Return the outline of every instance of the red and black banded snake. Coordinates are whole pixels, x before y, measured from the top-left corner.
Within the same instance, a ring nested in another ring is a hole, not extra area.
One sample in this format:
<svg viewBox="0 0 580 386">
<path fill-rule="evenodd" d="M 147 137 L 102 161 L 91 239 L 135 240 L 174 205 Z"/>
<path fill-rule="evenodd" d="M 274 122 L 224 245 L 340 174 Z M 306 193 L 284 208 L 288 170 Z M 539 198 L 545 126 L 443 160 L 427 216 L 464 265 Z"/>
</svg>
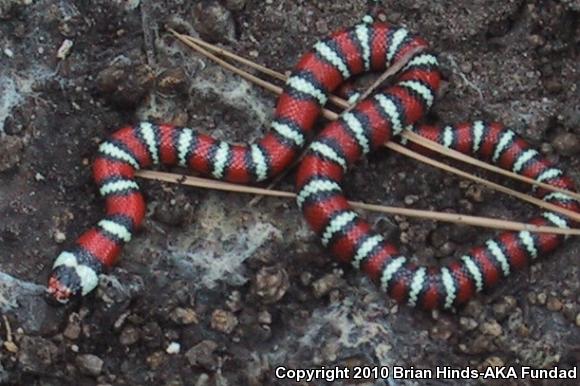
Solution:
<svg viewBox="0 0 580 386">
<path fill-rule="evenodd" d="M 365 72 L 383 70 L 419 47 L 426 48 L 412 55 L 393 85 L 357 104 L 355 108 L 327 126 L 310 146 L 297 177 L 298 203 L 311 227 L 322 237 L 323 244 L 342 262 L 352 262 L 385 288 L 396 300 L 425 308 L 448 308 L 465 303 L 473 294 L 491 286 L 513 269 L 522 267 L 531 258 L 554 249 L 561 240 L 558 236 L 506 233 L 447 267 L 418 267 L 397 253 L 396 248 L 381 237 L 371 232 L 370 228 L 348 205 L 339 184 L 348 167 L 362 156 L 420 120 L 431 106 L 440 83 L 437 58 L 427 50 L 427 42 L 404 29 L 367 21 L 318 42 L 302 57 L 290 76 L 278 101 L 270 131 L 256 144 L 234 145 L 187 128 L 145 122 L 119 129 L 100 146 L 93 167 L 94 178 L 106 203 L 106 215 L 98 224 L 81 235 L 70 250 L 64 251 L 55 260 L 47 289 L 52 298 L 64 303 L 74 296 L 88 294 L 98 285 L 98 275 L 114 265 L 124 244 L 129 241 L 145 216 L 145 202 L 134 179 L 135 171 L 158 163 L 183 166 L 214 178 L 237 183 L 261 182 L 279 174 L 289 166 L 307 143 L 319 114 L 329 95 L 348 79 Z M 472 125 L 448 126 L 442 129 L 421 126 L 414 129 L 420 134 L 463 152 L 472 152 L 530 177 L 568 189 L 572 186 L 559 170 L 552 167 L 512 132 L 497 125 L 479 122 Z M 579 205 L 562 194 L 543 194 L 551 201 L 576 211 Z M 552 212 L 532 222 L 569 226 L 566 219 Z"/>
</svg>

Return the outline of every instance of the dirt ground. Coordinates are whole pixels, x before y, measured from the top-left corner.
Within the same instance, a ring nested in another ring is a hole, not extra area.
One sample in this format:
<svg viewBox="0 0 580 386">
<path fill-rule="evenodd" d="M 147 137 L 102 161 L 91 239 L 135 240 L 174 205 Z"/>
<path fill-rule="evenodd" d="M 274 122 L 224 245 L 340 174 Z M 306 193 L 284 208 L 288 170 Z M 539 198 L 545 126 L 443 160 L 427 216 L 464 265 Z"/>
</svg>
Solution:
<svg viewBox="0 0 580 386">
<path fill-rule="evenodd" d="M 334 263 L 322 249 L 291 200 L 267 199 L 250 206 L 251 197 L 140 180 L 149 204 L 146 225 L 123 252 L 119 266 L 103 277 L 96 293 L 69 307 L 52 307 L 41 296 L 53 258 L 102 215 L 102 205 L 90 177 L 90 163 L 99 142 L 120 125 L 144 119 L 192 126 L 223 138 L 247 142 L 260 137 L 272 115 L 275 98 L 186 49 L 165 31 L 168 25 L 202 37 L 279 71 L 288 70 L 315 41 L 336 29 L 357 22 L 367 11 L 366 1 L 267 1 L 99 0 L 84 2 L 68 0 L 0 0 L 0 313 L 0 385 L 285 385 L 294 382 L 274 379 L 274 369 L 365 365 L 476 368 L 502 365 L 571 368 L 580 362 L 580 240 L 569 240 L 563 248 L 453 313 L 427 313 L 396 305 L 354 269 Z M 580 184 L 580 0 L 485 0 L 471 1 L 387 0 L 380 2 L 379 18 L 404 26 L 428 39 L 441 58 L 445 82 L 429 119 L 438 122 L 455 122 L 477 118 L 504 121 L 567 170 Z M 345 187 L 351 198 L 381 204 L 468 213 L 522 220 L 532 217 L 535 208 L 384 151 L 371 156 L 350 172 Z M 416 254 L 422 263 L 460 253 L 492 233 L 466 227 L 368 214 L 384 235 L 402 240 L 404 251 Z M 551 384 L 543 380 L 452 380 L 455 384 Z M 390 379 L 358 384 L 420 385 L 422 381 Z M 290 174 L 278 187 L 291 191 L 294 181 Z"/>
</svg>

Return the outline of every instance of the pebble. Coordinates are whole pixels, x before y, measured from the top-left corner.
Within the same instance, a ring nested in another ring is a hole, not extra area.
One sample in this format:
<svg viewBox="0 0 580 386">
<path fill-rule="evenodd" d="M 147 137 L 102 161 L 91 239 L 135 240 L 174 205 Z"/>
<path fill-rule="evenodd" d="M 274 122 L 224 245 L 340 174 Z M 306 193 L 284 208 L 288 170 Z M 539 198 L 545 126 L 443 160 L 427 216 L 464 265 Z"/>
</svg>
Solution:
<svg viewBox="0 0 580 386">
<path fill-rule="evenodd" d="M 264 324 L 268 325 L 272 323 L 272 316 L 268 311 L 264 310 L 258 314 L 258 321 L 260 324 Z"/>
<path fill-rule="evenodd" d="M 143 326 L 142 331 L 143 331 L 142 335 L 142 339 L 149 348 L 160 348 L 163 342 L 163 332 L 161 328 L 158 323 L 154 322 L 149 322 Z"/>
<path fill-rule="evenodd" d="M 184 325 L 197 324 L 198 322 L 198 317 L 196 313 L 193 309 L 189 308 L 185 308 L 177 307 L 170 314 L 170 319 L 174 322 L 180 325 Z"/>
<path fill-rule="evenodd" d="M 153 214 L 153 218 L 158 221 L 167 225 L 174 226 L 180 226 L 193 217 L 194 207 L 190 202 L 188 198 L 183 194 L 177 194 L 174 199 L 160 202 L 155 207 Z"/>
<path fill-rule="evenodd" d="M 414 204 L 415 203 L 419 200 L 419 197 L 416 195 L 408 195 L 404 197 L 404 201 L 405 205 L 409 206 Z"/>
<path fill-rule="evenodd" d="M 119 337 L 119 340 L 122 346 L 129 346 L 134 344 L 138 342 L 140 339 L 140 331 L 136 328 L 132 326 L 126 326 L 122 331 Z"/>
<path fill-rule="evenodd" d="M 478 323 L 475 319 L 467 317 L 461 317 L 459 320 L 459 324 L 463 330 L 467 331 L 471 331 L 478 327 Z"/>
<path fill-rule="evenodd" d="M 233 11 L 240 11 L 244 8 L 246 4 L 246 0 L 225 0 L 225 7 L 230 10 Z"/>
<path fill-rule="evenodd" d="M 552 145 L 558 154 L 566 156 L 572 156 L 576 154 L 580 153 L 580 139 L 577 135 L 570 133 L 562 133 L 553 138 Z"/>
<path fill-rule="evenodd" d="M 24 145 L 22 139 L 19 137 L 8 135 L 4 135 L 6 136 L 0 137 L 0 173 L 11 169 L 17 165 L 20 161 Z"/>
<path fill-rule="evenodd" d="M 570 102 L 564 109 L 562 116 L 562 122 L 566 128 L 573 130 L 576 134 L 580 135 L 580 107 Z"/>
<path fill-rule="evenodd" d="M 512 296 L 506 296 L 498 303 L 493 305 L 493 310 L 494 314 L 497 319 L 501 320 L 508 316 L 514 309 L 516 307 L 517 303 L 516 299 Z"/>
<path fill-rule="evenodd" d="M 80 317 L 78 313 L 71 313 L 68 319 L 68 323 L 63 333 L 64 336 L 70 340 L 74 340 L 78 339 L 81 333 L 81 324 Z"/>
<path fill-rule="evenodd" d="M 430 329 L 430 335 L 433 339 L 446 341 L 447 340 L 453 335 L 453 326 L 447 323 L 439 323 Z"/>
<path fill-rule="evenodd" d="M 63 232 L 59 230 L 56 230 L 53 237 L 56 243 L 60 244 L 66 241 L 66 234 Z"/>
<path fill-rule="evenodd" d="M 73 41 L 69 39 L 65 39 L 60 46 L 57 51 L 56 56 L 58 59 L 63 60 L 68 56 L 73 45 Z"/>
<path fill-rule="evenodd" d="M 264 303 L 269 304 L 279 301 L 285 294 L 289 287 L 289 280 L 287 272 L 284 269 L 275 267 L 263 267 L 256 275 L 253 281 L 253 293 L 260 297 Z"/>
<path fill-rule="evenodd" d="M 153 370 L 155 370 L 159 368 L 162 364 L 166 362 L 167 356 L 164 352 L 160 351 L 156 351 L 150 355 L 146 358 L 146 361 L 149 367 Z"/>
<path fill-rule="evenodd" d="M 119 57 L 107 65 L 96 77 L 97 88 L 109 102 L 121 108 L 132 108 L 138 105 L 147 94 L 153 85 L 155 79 L 153 71 L 148 65 L 141 63 L 132 61 L 124 57 Z"/>
<path fill-rule="evenodd" d="M 561 301 L 557 298 L 552 296 L 548 298 L 546 304 L 547 309 L 551 311 L 559 311 L 562 309 L 563 305 Z"/>
<path fill-rule="evenodd" d="M 217 362 L 214 356 L 214 352 L 218 346 L 216 342 L 209 340 L 204 340 L 194 346 L 185 353 L 185 356 L 191 366 L 201 367 L 207 370 L 211 370 L 216 367 Z"/>
<path fill-rule="evenodd" d="M 504 362 L 505 363 L 501 358 L 496 356 L 491 356 L 493 357 L 489 357 L 484 361 L 483 366 L 486 367 L 500 367 L 504 366 Z"/>
<path fill-rule="evenodd" d="M 24 336 L 19 343 L 18 360 L 24 371 L 29 371 L 34 373 L 45 372 L 55 361 L 57 356 L 58 350 L 57 346 L 49 340 L 40 337 L 28 336 Z"/>
<path fill-rule="evenodd" d="M 539 293 L 536 298 L 538 303 L 542 305 L 545 305 L 547 300 L 547 296 L 546 293 L 542 293 L 544 292 L 540 293 Z"/>
<path fill-rule="evenodd" d="M 188 79 L 183 69 L 181 68 L 172 68 L 164 71 L 157 77 L 157 90 L 162 93 L 167 95 L 184 93 L 187 89 L 188 83 Z"/>
<path fill-rule="evenodd" d="M 580 327 L 580 314 L 579 312 L 576 316 L 576 318 L 575 323 L 577 327 Z"/>
<path fill-rule="evenodd" d="M 238 320 L 236 316 L 231 312 L 224 310 L 220 309 L 216 309 L 212 314 L 211 322 L 210 324 L 212 329 L 223 333 L 228 334 L 232 333 L 235 328 L 238 324 Z"/>
<path fill-rule="evenodd" d="M 315 298 L 320 298 L 328 294 L 334 289 L 339 287 L 343 284 L 344 280 L 335 272 L 324 275 L 322 278 L 321 278 L 313 282 L 312 286 Z"/>
<path fill-rule="evenodd" d="M 470 186 L 465 193 L 465 196 L 475 202 L 476 202 L 480 203 L 484 201 L 485 197 L 484 196 L 484 188 L 481 186 L 474 184 L 470 185 Z"/>
<path fill-rule="evenodd" d="M 91 354 L 83 354 L 76 357 L 76 363 L 79 369 L 83 374 L 91 376 L 97 376 L 101 374 L 103 368 L 104 362 L 102 359 L 95 355 Z"/>
<path fill-rule="evenodd" d="M 207 0 L 209 1 L 198 2 L 193 9 L 193 25 L 195 30 L 205 39 L 211 42 L 221 41 L 222 42 L 231 42 L 235 40 L 235 25 L 233 17 L 230 11 L 224 7 L 216 0 Z"/>
<path fill-rule="evenodd" d="M 496 337 L 501 335 L 503 331 L 501 326 L 496 320 L 488 322 L 483 323 L 480 327 L 480 331 L 485 334 L 488 335 Z"/>
<path fill-rule="evenodd" d="M 241 310 L 242 308 L 242 296 L 240 291 L 235 290 L 230 293 L 225 303 L 229 310 L 233 312 L 237 312 Z"/>
<path fill-rule="evenodd" d="M 173 354 L 177 354 L 179 353 L 181 349 L 181 345 L 177 342 L 171 342 L 167 347 L 166 349 L 166 353 L 173 355 Z"/>
</svg>

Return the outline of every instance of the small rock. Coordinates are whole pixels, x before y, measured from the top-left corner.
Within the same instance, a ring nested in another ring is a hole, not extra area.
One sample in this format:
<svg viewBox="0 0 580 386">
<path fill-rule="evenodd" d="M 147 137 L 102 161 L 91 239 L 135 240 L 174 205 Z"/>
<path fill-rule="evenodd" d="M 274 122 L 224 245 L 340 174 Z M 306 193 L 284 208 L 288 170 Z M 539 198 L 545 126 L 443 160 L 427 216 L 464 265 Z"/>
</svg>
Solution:
<svg viewBox="0 0 580 386">
<path fill-rule="evenodd" d="M 242 308 L 242 296 L 240 291 L 235 290 L 231 292 L 227 300 L 226 301 L 226 305 L 230 311 L 235 312 L 239 312 Z"/>
<path fill-rule="evenodd" d="M 473 67 L 471 62 L 468 61 L 463 63 L 460 66 L 461 70 L 464 74 L 468 74 L 472 72 Z"/>
<path fill-rule="evenodd" d="M 459 345 L 460 350 L 468 354 L 475 355 L 484 353 L 489 351 L 493 349 L 493 345 L 491 341 L 486 336 L 482 334 L 477 336 L 473 341 L 468 341 L 467 344 L 463 343 Z"/>
<path fill-rule="evenodd" d="M 207 0 L 209 1 L 197 2 L 193 9 L 194 29 L 204 38 L 209 41 L 214 41 L 231 42 L 235 40 L 235 25 L 233 17 L 230 11 L 224 7 L 216 0 Z"/>
<path fill-rule="evenodd" d="M 502 320 L 506 317 L 513 311 L 517 304 L 516 299 L 512 296 L 505 296 L 501 301 L 493 306 L 493 310 L 494 314 L 497 319 Z"/>
<path fill-rule="evenodd" d="M 579 312 L 576 316 L 576 318 L 575 323 L 577 327 L 580 327 L 580 314 Z"/>
<path fill-rule="evenodd" d="M 218 346 L 214 341 L 208 340 L 204 340 L 199 343 L 186 352 L 185 356 L 190 364 L 190 365 L 194 366 L 201 367 L 207 370 L 211 370 L 214 369 L 217 363 L 214 353 Z"/>
<path fill-rule="evenodd" d="M 404 201 L 405 205 L 409 206 L 414 204 L 415 203 L 419 200 L 419 197 L 416 195 L 408 195 L 404 197 Z"/>
<path fill-rule="evenodd" d="M 57 244 L 62 244 L 65 240 L 66 242 L 66 234 L 63 232 L 59 230 L 56 230 L 54 234 L 54 239 Z"/>
<path fill-rule="evenodd" d="M 126 326 L 122 331 L 119 338 L 121 345 L 125 346 L 129 346 L 134 344 L 138 342 L 140 338 L 140 331 L 136 328 L 132 326 Z"/>
<path fill-rule="evenodd" d="M 502 327 L 496 320 L 488 322 L 483 323 L 480 327 L 480 329 L 484 334 L 496 337 L 501 335 L 502 333 Z"/>
<path fill-rule="evenodd" d="M 183 194 L 177 194 L 173 199 L 164 201 L 156 205 L 153 214 L 154 219 L 165 224 L 173 226 L 180 226 L 190 220 L 193 215 L 194 207 L 191 203 L 188 197 Z"/>
<path fill-rule="evenodd" d="M 263 267 L 256 275 L 253 281 L 253 293 L 260 297 L 264 303 L 268 304 L 275 303 L 283 297 L 289 287 L 289 280 L 287 272 L 284 269 L 275 267 Z"/>
<path fill-rule="evenodd" d="M 258 321 L 260 324 L 264 324 L 268 325 L 272 323 L 272 316 L 268 311 L 264 310 L 265 311 L 261 311 L 258 315 Z"/>
<path fill-rule="evenodd" d="M 81 333 L 81 324 L 80 317 L 78 313 L 71 313 L 68 319 L 68 323 L 63 333 L 64 336 L 70 340 L 74 340 L 78 339 Z"/>
<path fill-rule="evenodd" d="M 551 311 L 559 311 L 562 309 L 563 305 L 561 301 L 558 298 L 554 297 L 549 297 L 547 300 L 546 305 L 547 309 Z"/>
<path fill-rule="evenodd" d="M 149 367 L 153 370 L 155 370 L 159 368 L 162 364 L 166 362 L 167 358 L 167 356 L 164 352 L 160 351 L 157 351 L 147 357 L 146 361 Z"/>
<path fill-rule="evenodd" d="M 16 136 L 7 135 L 0 138 L 0 172 L 6 171 L 16 166 L 20 161 L 24 145 L 22 139 Z"/>
<path fill-rule="evenodd" d="M 97 88 L 110 102 L 122 108 L 132 108 L 139 104 L 149 91 L 154 83 L 154 74 L 152 70 L 148 65 L 131 61 L 124 57 L 119 57 L 111 62 L 108 66 L 97 75 Z"/>
<path fill-rule="evenodd" d="M 147 347 L 154 348 L 160 348 L 163 342 L 163 332 L 161 328 L 158 323 L 154 322 L 149 322 L 142 327 L 142 341 L 146 343 Z"/>
<path fill-rule="evenodd" d="M 539 46 L 543 46 L 545 44 L 545 40 L 541 35 L 535 34 L 533 34 L 528 36 L 528 41 L 533 45 L 539 47 Z"/>
<path fill-rule="evenodd" d="M 172 342 L 167 346 L 166 351 L 167 353 L 173 355 L 173 354 L 177 354 L 180 352 L 181 346 L 178 342 Z"/>
<path fill-rule="evenodd" d="M 174 68 L 163 71 L 157 78 L 157 88 L 161 93 L 169 95 L 172 94 L 179 94 L 184 92 L 187 90 L 188 80 L 187 76 L 182 68 Z"/>
<path fill-rule="evenodd" d="M 444 244 L 449 241 L 450 232 L 448 231 L 450 230 L 445 227 L 441 227 L 434 230 L 429 236 L 429 243 L 436 248 L 440 248 Z"/>
<path fill-rule="evenodd" d="M 450 256 L 454 253 L 457 248 L 457 246 L 454 242 L 450 241 L 446 241 L 438 250 L 437 255 L 439 257 L 443 257 Z"/>
<path fill-rule="evenodd" d="M 174 322 L 181 325 L 198 324 L 198 317 L 196 313 L 193 309 L 189 308 L 185 308 L 177 307 L 170 314 L 170 319 Z"/>
<path fill-rule="evenodd" d="M 434 326 L 430 329 L 430 335 L 433 339 L 446 341 L 447 340 L 453 335 L 453 330 L 451 326 L 447 324 L 443 324 L 439 324 Z"/>
<path fill-rule="evenodd" d="M 552 145 L 557 152 L 562 155 L 567 156 L 571 156 L 580 153 L 580 141 L 579 136 L 571 133 L 562 133 L 557 135 L 552 142 Z"/>
<path fill-rule="evenodd" d="M 142 277 L 135 274 L 132 274 L 118 267 L 115 271 L 114 275 L 103 274 L 99 276 L 99 285 L 97 289 L 97 297 L 108 304 L 120 304 L 129 301 L 139 294 L 143 292 L 145 286 Z"/>
<path fill-rule="evenodd" d="M 300 280 L 303 285 L 308 286 L 312 281 L 313 277 L 312 273 L 308 272 L 302 272 L 300 275 Z"/>
<path fill-rule="evenodd" d="M 495 356 L 493 356 L 486 359 L 483 364 L 484 367 L 500 367 L 504 366 L 505 362 L 499 357 Z"/>
<path fill-rule="evenodd" d="M 539 305 L 545 305 L 547 300 L 547 294 L 543 292 L 541 293 L 539 293 L 536 298 Z"/>
<path fill-rule="evenodd" d="M 101 374 L 103 367 L 104 363 L 102 359 L 95 355 L 91 354 L 83 354 L 76 357 L 76 363 L 79 369 L 83 374 L 96 377 Z"/>
<path fill-rule="evenodd" d="M 67 57 L 73 45 L 73 41 L 69 39 L 65 39 L 57 51 L 56 56 L 58 59 L 63 60 Z"/>
<path fill-rule="evenodd" d="M 211 328 L 215 330 L 226 334 L 230 334 L 235 328 L 238 324 L 238 320 L 236 316 L 232 313 L 228 311 L 220 309 L 216 309 L 212 314 L 211 324 Z"/>
<path fill-rule="evenodd" d="M 245 6 L 246 4 L 246 0 L 225 0 L 225 7 L 230 10 L 233 11 L 238 11 L 242 10 Z"/>
<path fill-rule="evenodd" d="M 330 292 L 334 289 L 339 287 L 343 284 L 344 280 L 335 272 L 324 275 L 322 278 L 321 278 L 312 283 L 312 287 L 316 298 L 320 298 L 324 296 Z"/>
<path fill-rule="evenodd" d="M 462 329 L 466 331 L 471 331 L 478 327 L 478 323 L 475 319 L 467 317 L 462 317 L 459 319 L 459 323 Z"/>
<path fill-rule="evenodd" d="M 465 196 L 473 201 L 478 203 L 483 202 L 485 198 L 484 195 L 484 188 L 481 186 L 475 184 L 471 184 L 465 193 Z"/>
<path fill-rule="evenodd" d="M 37 373 L 46 371 L 55 361 L 58 351 L 57 346 L 49 340 L 40 337 L 24 336 L 19 343 L 20 347 L 18 353 L 18 360 L 23 370 Z"/>
</svg>

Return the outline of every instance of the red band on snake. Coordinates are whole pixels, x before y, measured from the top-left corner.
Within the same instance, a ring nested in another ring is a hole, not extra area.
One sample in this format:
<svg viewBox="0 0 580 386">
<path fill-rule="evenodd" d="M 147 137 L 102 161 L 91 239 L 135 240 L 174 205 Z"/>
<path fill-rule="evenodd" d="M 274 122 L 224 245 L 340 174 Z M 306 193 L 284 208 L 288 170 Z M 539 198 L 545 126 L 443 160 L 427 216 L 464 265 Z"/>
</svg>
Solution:
<svg viewBox="0 0 580 386">
<path fill-rule="evenodd" d="M 246 183 L 263 181 L 280 173 L 293 161 L 305 145 L 327 96 L 347 79 L 367 71 L 382 71 L 416 48 L 427 46 L 425 41 L 412 35 L 404 29 L 377 23 L 363 23 L 339 32 L 315 44 L 313 49 L 304 55 L 292 72 L 278 101 L 271 129 L 258 143 L 246 145 L 232 145 L 191 129 L 147 123 L 122 128 L 100 145 L 93 168 L 94 178 L 106 203 L 106 215 L 98 224 L 81 235 L 70 250 L 63 252 L 55 259 L 47 290 L 57 301 L 64 302 L 77 295 L 86 295 L 98 285 L 98 275 L 115 264 L 122 248 L 141 224 L 145 213 L 145 202 L 134 179 L 134 171 L 159 163 L 184 166 L 215 178 L 238 183 Z M 362 121 L 353 127 L 360 143 L 353 142 L 348 137 L 328 138 L 323 145 L 332 157 L 332 148 L 348 148 L 355 154 L 367 152 L 368 144 L 380 142 L 386 138 L 386 131 L 370 129 L 393 113 L 400 118 L 396 130 L 400 131 L 405 125 L 418 121 L 431 105 L 440 80 L 436 57 L 424 51 L 415 54 L 399 76 L 395 87 L 390 90 L 390 107 L 385 111 L 377 109 L 367 112 L 364 118 L 356 112 L 349 115 Z M 370 105 L 363 101 L 362 106 Z"/>
<path fill-rule="evenodd" d="M 353 211 L 339 186 L 347 168 L 360 158 L 361 154 L 380 146 L 398 132 L 401 122 L 408 123 L 404 111 L 394 111 L 391 101 L 397 98 L 400 86 L 396 86 L 389 91 L 359 103 L 352 113 L 342 115 L 338 121 L 330 123 L 311 145 L 300 167 L 297 178 L 298 202 L 311 228 L 321 237 L 323 245 L 341 262 L 350 263 L 364 272 L 386 292 L 398 302 L 429 310 L 438 308 L 449 309 L 464 304 L 477 293 L 492 287 L 515 270 L 522 269 L 532 260 L 551 252 L 561 244 L 563 237 L 549 234 L 534 234 L 527 231 L 502 233 L 498 237 L 488 240 L 483 246 L 474 248 L 460 259 L 444 266 L 420 266 L 399 253 L 395 245 L 372 231 L 368 223 Z M 479 121 L 441 128 L 426 126 L 413 127 L 415 132 L 442 145 L 496 164 L 505 169 L 563 189 L 574 190 L 573 182 L 511 130 L 499 124 Z M 544 200 L 576 212 L 580 211 L 580 204 L 568 195 L 540 190 L 536 193 Z M 573 225 L 571 221 L 557 213 L 545 212 L 528 223 L 566 228 Z"/>
</svg>

